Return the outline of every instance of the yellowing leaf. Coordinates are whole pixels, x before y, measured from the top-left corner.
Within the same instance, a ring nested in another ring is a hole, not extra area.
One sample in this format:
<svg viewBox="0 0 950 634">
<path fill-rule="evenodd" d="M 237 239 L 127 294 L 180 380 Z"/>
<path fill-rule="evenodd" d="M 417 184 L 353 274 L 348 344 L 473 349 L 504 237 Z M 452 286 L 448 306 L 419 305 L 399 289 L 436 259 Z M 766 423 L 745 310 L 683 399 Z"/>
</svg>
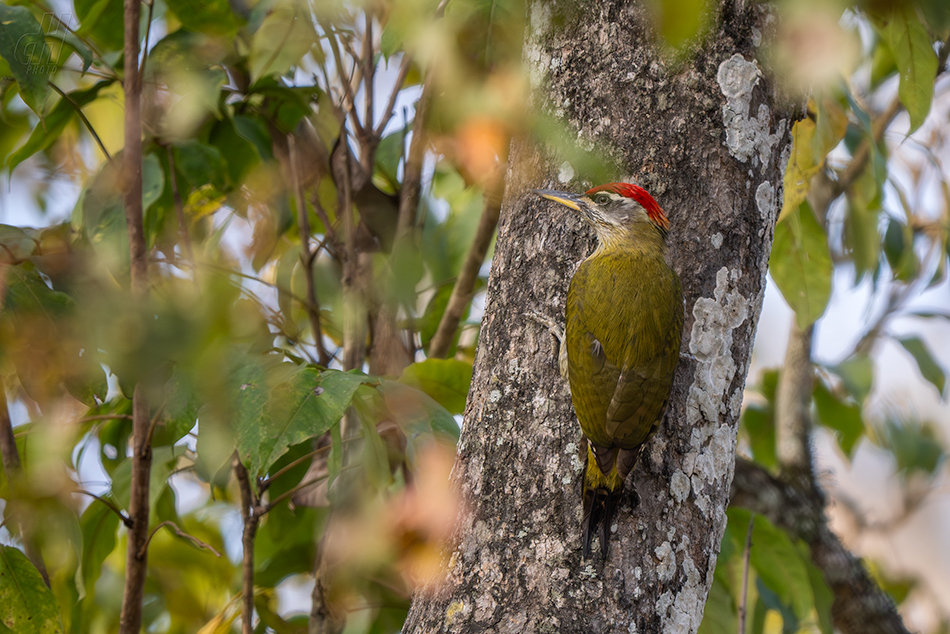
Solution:
<svg viewBox="0 0 950 634">
<path fill-rule="evenodd" d="M 816 112 L 815 119 L 807 118 L 795 123 L 792 129 L 792 149 L 784 176 L 784 196 L 782 209 L 777 222 L 782 222 L 804 201 L 810 189 L 810 180 L 824 165 L 827 154 L 841 141 L 847 129 L 848 119 L 844 108 L 833 98 L 826 96 L 819 102 L 810 99 L 809 111 Z"/>
</svg>

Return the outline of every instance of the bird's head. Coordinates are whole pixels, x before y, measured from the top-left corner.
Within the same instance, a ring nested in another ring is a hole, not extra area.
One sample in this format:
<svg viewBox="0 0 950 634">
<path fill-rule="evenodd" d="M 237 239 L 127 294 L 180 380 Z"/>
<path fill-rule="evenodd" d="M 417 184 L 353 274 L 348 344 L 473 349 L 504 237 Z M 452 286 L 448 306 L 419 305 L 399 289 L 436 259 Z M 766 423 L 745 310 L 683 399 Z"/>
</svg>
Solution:
<svg viewBox="0 0 950 634">
<path fill-rule="evenodd" d="M 627 183 L 608 183 L 588 189 L 583 195 L 551 190 L 535 189 L 534 192 L 540 196 L 566 206 L 573 210 L 596 230 L 600 244 L 606 246 L 634 239 L 643 238 L 652 234 L 662 239 L 669 229 L 669 222 L 664 212 L 648 192 L 640 186 Z"/>
</svg>

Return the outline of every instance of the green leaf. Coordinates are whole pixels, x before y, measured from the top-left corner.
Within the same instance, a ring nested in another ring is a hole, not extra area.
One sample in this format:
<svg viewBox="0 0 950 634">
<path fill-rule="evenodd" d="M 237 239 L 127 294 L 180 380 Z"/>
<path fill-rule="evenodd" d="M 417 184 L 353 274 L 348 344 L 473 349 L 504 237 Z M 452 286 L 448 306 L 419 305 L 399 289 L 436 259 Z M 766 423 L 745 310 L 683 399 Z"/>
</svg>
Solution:
<svg viewBox="0 0 950 634">
<path fill-rule="evenodd" d="M 925 120 L 930 110 L 933 97 L 934 82 L 938 68 L 938 60 L 926 27 L 920 22 L 914 6 L 894 5 L 898 7 L 886 15 L 872 14 L 872 20 L 877 31 L 889 48 L 899 71 L 899 84 L 898 95 L 902 103 L 907 110 L 911 120 L 910 133 L 914 132 Z"/>
<path fill-rule="evenodd" d="M 3 607 L 0 617 L 0 623 L 18 634 L 38 634 L 63 633 L 64 629 L 56 599 L 38 571 L 22 552 L 12 546 L 0 546 L 0 603 Z"/>
<path fill-rule="evenodd" d="M 279 364 L 270 368 L 266 374 L 257 373 L 254 384 L 245 384 L 247 401 L 239 405 L 240 415 L 237 422 L 238 452 L 251 473 L 261 475 L 292 446 L 321 434 L 339 423 L 359 385 L 371 379 L 365 375 L 328 370 L 321 372 L 312 367 L 300 368 L 291 364 Z"/>
<path fill-rule="evenodd" d="M 914 358 L 923 377 L 935 387 L 940 395 L 943 396 L 946 382 L 945 373 L 940 365 L 936 361 L 925 342 L 918 337 L 908 337 L 906 338 L 897 338 L 897 340 L 904 348 Z"/>
<path fill-rule="evenodd" d="M 913 231 L 911 227 L 891 218 L 885 233 L 883 247 L 886 258 L 895 278 L 904 282 L 910 282 L 916 277 L 919 271 L 919 264 L 913 246 Z"/>
<path fill-rule="evenodd" d="M 224 118 L 215 123 L 210 136 L 210 143 L 217 148 L 227 164 L 229 178 L 231 183 L 239 184 L 243 182 L 244 178 L 253 167 L 260 163 L 261 158 L 256 147 L 235 129 L 235 120 Z"/>
<path fill-rule="evenodd" d="M 200 2 L 193 2 L 189 0 L 168 0 L 167 5 L 187 30 L 206 33 L 213 35 L 224 35 L 234 33 L 238 28 L 238 19 L 232 10 L 228 0 L 207 0 Z"/>
<path fill-rule="evenodd" d="M 40 25 L 27 8 L 0 4 L 0 55 L 7 63 L 20 88 L 20 94 L 26 104 L 36 113 L 42 117 L 44 102 L 49 91 L 48 78 L 52 68 L 50 50 L 45 41 L 45 36 Z"/>
<path fill-rule="evenodd" d="M 803 202 L 799 208 L 793 212 L 782 222 L 776 225 L 774 242 L 769 265 L 771 275 L 786 301 L 795 312 L 797 325 L 803 330 L 816 321 L 823 313 L 830 298 L 833 268 L 831 257 L 825 234 L 807 202 Z"/>
<path fill-rule="evenodd" d="M 854 264 L 857 278 L 861 279 L 865 274 L 877 270 L 881 251 L 881 238 L 879 230 L 879 221 L 882 199 L 882 191 L 880 183 L 876 179 L 870 165 L 854 181 L 847 193 L 848 211 L 845 220 L 844 241 L 850 252 L 851 258 Z"/>
<path fill-rule="evenodd" d="M 452 414 L 463 414 L 472 376 L 472 365 L 463 361 L 452 359 L 428 359 L 407 366 L 399 380 L 400 382 L 418 389 L 426 393 Z"/>
<path fill-rule="evenodd" d="M 282 74 L 294 67 L 318 40 L 311 21 L 310 13 L 307 7 L 292 0 L 285 0 L 278 3 L 264 19 L 261 25 L 253 36 L 248 60 L 252 83 L 269 74 Z"/>
<path fill-rule="evenodd" d="M 34 230 L 8 225 L 0 225 L 0 263 L 7 264 L 18 264 L 30 258 L 39 247 L 38 233 Z"/>
<path fill-rule="evenodd" d="M 831 614 L 831 608 L 835 598 L 826 581 L 824 573 L 812 563 L 810 549 L 804 542 L 798 541 L 796 545 L 809 577 L 815 601 L 814 607 L 820 631 L 824 634 L 834 634 L 834 629 Z"/>
<path fill-rule="evenodd" d="M 696 634 L 734 634 L 738 628 L 738 621 L 734 599 L 719 575 L 716 575 L 708 595 L 703 615 L 703 619 Z"/>
<path fill-rule="evenodd" d="M 881 435 L 884 447 L 893 453 L 897 466 L 898 471 L 905 475 L 920 472 L 929 476 L 934 475 L 945 454 L 943 448 L 932 425 L 913 421 L 888 421 L 885 424 Z"/>
<path fill-rule="evenodd" d="M 173 151 L 176 171 L 180 176 L 181 181 L 188 184 L 192 189 L 197 189 L 205 185 L 210 185 L 221 192 L 227 191 L 228 179 L 228 166 L 220 151 L 216 147 L 190 139 L 174 144 Z"/>
<path fill-rule="evenodd" d="M 95 591 L 95 583 L 99 579 L 102 565 L 107 557 L 112 553 L 117 544 L 117 533 L 119 525 L 119 517 L 115 512 L 99 500 L 94 500 L 83 513 L 80 519 L 80 525 L 83 541 L 81 561 L 77 574 L 81 576 L 81 582 L 84 589 L 84 594 L 93 595 Z"/>
<path fill-rule="evenodd" d="M 436 401 L 423 392 L 399 382 L 382 379 L 378 389 L 392 418 L 412 442 L 434 435 L 457 443 L 459 435 L 459 428 L 453 416 Z"/>
<path fill-rule="evenodd" d="M 154 153 L 150 153 L 143 156 L 142 173 L 142 199 L 143 211 L 147 211 L 161 196 L 165 186 L 164 171 L 158 158 Z"/>
<path fill-rule="evenodd" d="M 124 43 L 124 21 L 123 0 L 74 0 L 73 6 L 80 24 L 78 31 L 79 36 L 86 36 L 97 42 L 105 48 L 114 51 L 121 51 Z M 144 28 L 141 33 L 144 37 Z"/>
<path fill-rule="evenodd" d="M 168 479 L 175 467 L 180 457 L 185 454 L 187 447 L 180 445 L 153 448 L 153 456 L 149 482 L 149 503 L 150 509 L 154 509 L 159 498 L 168 485 Z M 119 508 L 127 509 L 130 501 L 131 489 L 131 476 L 132 460 L 125 460 L 115 470 L 112 474 L 112 494 Z"/>
<path fill-rule="evenodd" d="M 777 528 L 762 515 L 755 515 L 754 522 L 750 563 L 764 584 L 776 594 L 783 604 L 791 606 L 797 619 L 801 621 L 808 617 L 814 604 L 814 597 L 810 579 L 802 557 L 791 540 L 785 532 Z M 747 509 L 734 508 L 728 510 L 729 522 L 736 522 L 736 526 L 747 526 L 750 513 Z"/>
<path fill-rule="evenodd" d="M 57 319 L 72 314 L 75 305 L 73 299 L 67 294 L 53 290 L 47 285 L 31 263 L 26 263 L 18 266 L 13 266 L 6 269 L 6 293 L 2 309 L 6 312 L 15 312 L 22 318 L 36 319 L 41 318 L 48 322 L 49 327 L 53 328 Z"/>
<path fill-rule="evenodd" d="M 815 382 L 813 396 L 820 423 L 824 426 L 835 431 L 837 441 L 842 450 L 849 458 L 853 456 L 854 449 L 858 440 L 865 434 L 865 429 L 860 405 L 853 403 L 846 403 L 836 397 L 821 380 Z"/>
<path fill-rule="evenodd" d="M 404 146 L 408 125 L 382 138 L 376 151 L 376 167 L 377 173 L 384 181 L 388 192 L 398 192 L 401 186 L 398 175 L 398 169 L 404 154 Z"/>
<path fill-rule="evenodd" d="M 867 355 L 860 355 L 850 357 L 838 365 L 826 366 L 827 369 L 840 377 L 845 387 L 857 403 L 861 404 L 870 392 L 873 384 L 873 363 Z"/>
<path fill-rule="evenodd" d="M 777 466 L 774 419 L 772 411 L 758 406 L 748 406 L 742 414 L 742 425 L 746 432 L 755 461 L 770 470 Z"/>
<path fill-rule="evenodd" d="M 71 47 L 79 56 L 82 61 L 82 72 L 85 73 L 93 63 L 94 59 L 94 52 L 78 37 L 74 33 L 65 31 L 59 27 L 47 34 L 47 38 L 60 42 L 65 46 Z M 68 59 L 61 56 L 59 63 L 62 64 Z"/>
<path fill-rule="evenodd" d="M 76 107 L 80 108 L 94 101 L 101 90 L 112 84 L 114 80 L 104 80 L 87 89 L 74 91 L 68 94 L 69 99 L 60 99 L 41 124 L 36 126 L 25 144 L 10 155 L 7 160 L 8 169 L 12 172 L 16 166 L 34 154 L 51 146 L 61 135 L 66 126 L 76 115 Z"/>
</svg>

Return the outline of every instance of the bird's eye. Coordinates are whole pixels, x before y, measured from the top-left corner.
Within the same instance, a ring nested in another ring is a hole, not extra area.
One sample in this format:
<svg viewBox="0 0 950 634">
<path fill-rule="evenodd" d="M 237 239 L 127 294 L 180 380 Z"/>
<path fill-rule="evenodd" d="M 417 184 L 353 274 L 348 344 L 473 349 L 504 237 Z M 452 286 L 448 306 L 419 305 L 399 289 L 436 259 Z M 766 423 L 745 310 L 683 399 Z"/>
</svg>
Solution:
<svg viewBox="0 0 950 634">
<path fill-rule="evenodd" d="M 605 193 L 599 193 L 594 195 L 593 200 L 598 204 L 605 204 L 610 202 L 611 198 L 609 194 Z"/>
</svg>

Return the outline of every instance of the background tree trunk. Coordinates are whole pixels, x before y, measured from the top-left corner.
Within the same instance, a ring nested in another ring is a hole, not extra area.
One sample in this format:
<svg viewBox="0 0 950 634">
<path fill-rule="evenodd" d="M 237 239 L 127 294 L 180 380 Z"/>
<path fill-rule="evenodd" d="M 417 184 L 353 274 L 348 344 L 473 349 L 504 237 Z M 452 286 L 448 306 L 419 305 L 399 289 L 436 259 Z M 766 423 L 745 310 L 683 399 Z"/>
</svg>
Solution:
<svg viewBox="0 0 950 634">
<path fill-rule="evenodd" d="M 647 14 L 639 2 L 533 2 L 529 8 L 529 34 L 525 55 L 547 111 L 578 133 L 579 145 L 602 143 L 611 147 L 611 160 L 620 167 L 616 179 L 637 181 L 650 191 L 671 218 L 670 261 L 681 277 L 687 309 L 681 360 L 667 419 L 644 453 L 627 486 L 639 493 L 640 506 L 621 505 L 607 561 L 581 559 L 581 438 L 565 380 L 557 374 L 557 341 L 525 313 L 536 312 L 562 323 L 568 279 L 593 246 L 593 236 L 568 212 L 535 197 L 531 187 L 581 190 L 590 176 L 542 155 L 527 141 L 514 144 L 475 368 L 454 475 L 468 504 L 444 585 L 418 594 L 403 632 L 692 632 L 699 626 L 721 539 L 734 464 L 737 422 L 759 312 L 787 154 L 789 122 L 775 111 L 772 87 L 755 60 L 768 18 L 761 5 L 727 1 L 714 8 L 710 36 L 679 65 L 660 56 Z"/>
</svg>

